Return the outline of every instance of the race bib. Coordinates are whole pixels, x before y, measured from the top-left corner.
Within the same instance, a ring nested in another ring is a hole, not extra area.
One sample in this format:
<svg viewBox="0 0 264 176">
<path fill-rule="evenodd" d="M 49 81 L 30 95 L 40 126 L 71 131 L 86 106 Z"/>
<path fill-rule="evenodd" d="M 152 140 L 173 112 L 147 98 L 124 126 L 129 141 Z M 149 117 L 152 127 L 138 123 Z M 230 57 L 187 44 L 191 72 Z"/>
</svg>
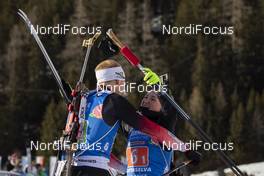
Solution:
<svg viewBox="0 0 264 176">
<path fill-rule="evenodd" d="M 128 167 L 147 167 L 149 164 L 149 151 L 148 147 L 131 147 L 127 148 L 126 152 Z"/>
</svg>

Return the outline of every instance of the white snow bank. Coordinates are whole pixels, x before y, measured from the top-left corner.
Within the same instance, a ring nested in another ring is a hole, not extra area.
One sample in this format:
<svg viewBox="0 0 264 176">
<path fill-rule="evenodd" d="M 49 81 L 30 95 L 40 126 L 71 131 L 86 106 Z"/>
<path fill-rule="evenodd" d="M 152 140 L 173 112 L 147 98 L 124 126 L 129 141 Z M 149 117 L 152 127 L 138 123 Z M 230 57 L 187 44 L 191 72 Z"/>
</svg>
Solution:
<svg viewBox="0 0 264 176">
<path fill-rule="evenodd" d="M 238 167 L 242 170 L 240 171 L 245 172 L 249 175 L 258 176 L 264 176 L 264 162 L 259 162 L 258 163 L 254 163 L 239 165 Z M 217 172 L 215 171 L 207 171 L 209 172 L 205 172 L 197 174 L 192 174 L 192 176 L 218 176 Z M 225 169 L 224 172 L 227 173 L 231 173 L 231 170 L 229 169 Z"/>
</svg>

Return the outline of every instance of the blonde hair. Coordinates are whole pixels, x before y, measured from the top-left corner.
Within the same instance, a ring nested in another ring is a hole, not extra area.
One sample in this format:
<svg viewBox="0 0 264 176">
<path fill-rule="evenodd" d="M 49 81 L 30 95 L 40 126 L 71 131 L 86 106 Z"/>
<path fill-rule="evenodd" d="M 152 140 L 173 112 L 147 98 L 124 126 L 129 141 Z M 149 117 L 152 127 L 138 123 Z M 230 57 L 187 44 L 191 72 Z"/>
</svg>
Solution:
<svg viewBox="0 0 264 176">
<path fill-rule="evenodd" d="M 121 66 L 117 61 L 110 59 L 106 59 L 108 60 L 105 60 L 101 62 L 96 66 L 95 71 L 96 71 L 109 68 L 117 67 L 121 67 Z M 112 80 L 110 81 L 102 82 L 102 84 L 107 85 L 116 84 L 115 81 L 116 80 Z"/>
<path fill-rule="evenodd" d="M 110 59 L 106 59 L 108 60 L 105 60 L 101 62 L 96 66 L 95 71 L 109 68 L 117 67 L 121 67 L 121 66 L 117 61 Z"/>
</svg>

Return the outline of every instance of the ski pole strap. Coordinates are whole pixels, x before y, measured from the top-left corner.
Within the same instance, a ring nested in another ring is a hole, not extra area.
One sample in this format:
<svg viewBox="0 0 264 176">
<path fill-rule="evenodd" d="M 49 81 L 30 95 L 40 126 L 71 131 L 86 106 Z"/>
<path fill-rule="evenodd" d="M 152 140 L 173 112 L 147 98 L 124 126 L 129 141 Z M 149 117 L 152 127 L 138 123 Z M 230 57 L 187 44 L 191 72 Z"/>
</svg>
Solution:
<svg viewBox="0 0 264 176">
<path fill-rule="evenodd" d="M 81 83 L 82 83 L 84 78 L 85 73 L 88 62 L 88 59 L 90 55 L 90 53 L 94 43 L 100 35 L 101 33 L 102 32 L 97 32 L 95 35 L 87 40 L 84 40 L 82 45 L 83 47 L 87 47 L 87 49 L 84 62 L 82 68 L 80 78 L 78 83 L 76 84 Z"/>
</svg>

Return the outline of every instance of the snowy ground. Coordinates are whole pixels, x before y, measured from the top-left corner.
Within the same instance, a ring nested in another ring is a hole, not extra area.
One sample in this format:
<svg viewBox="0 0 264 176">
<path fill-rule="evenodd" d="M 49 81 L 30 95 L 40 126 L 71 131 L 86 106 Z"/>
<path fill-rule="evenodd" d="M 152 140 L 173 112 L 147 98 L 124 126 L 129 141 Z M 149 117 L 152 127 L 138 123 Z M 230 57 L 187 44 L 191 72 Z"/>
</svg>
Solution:
<svg viewBox="0 0 264 176">
<path fill-rule="evenodd" d="M 256 163 L 246 164 L 238 166 L 242 171 L 247 173 L 248 175 L 253 176 L 264 176 L 264 162 L 260 162 Z M 218 176 L 217 172 L 215 171 L 207 171 L 209 172 L 205 172 L 198 174 L 192 174 L 192 176 Z M 231 170 L 229 169 L 225 169 L 224 172 L 227 173 L 231 173 Z"/>
</svg>

